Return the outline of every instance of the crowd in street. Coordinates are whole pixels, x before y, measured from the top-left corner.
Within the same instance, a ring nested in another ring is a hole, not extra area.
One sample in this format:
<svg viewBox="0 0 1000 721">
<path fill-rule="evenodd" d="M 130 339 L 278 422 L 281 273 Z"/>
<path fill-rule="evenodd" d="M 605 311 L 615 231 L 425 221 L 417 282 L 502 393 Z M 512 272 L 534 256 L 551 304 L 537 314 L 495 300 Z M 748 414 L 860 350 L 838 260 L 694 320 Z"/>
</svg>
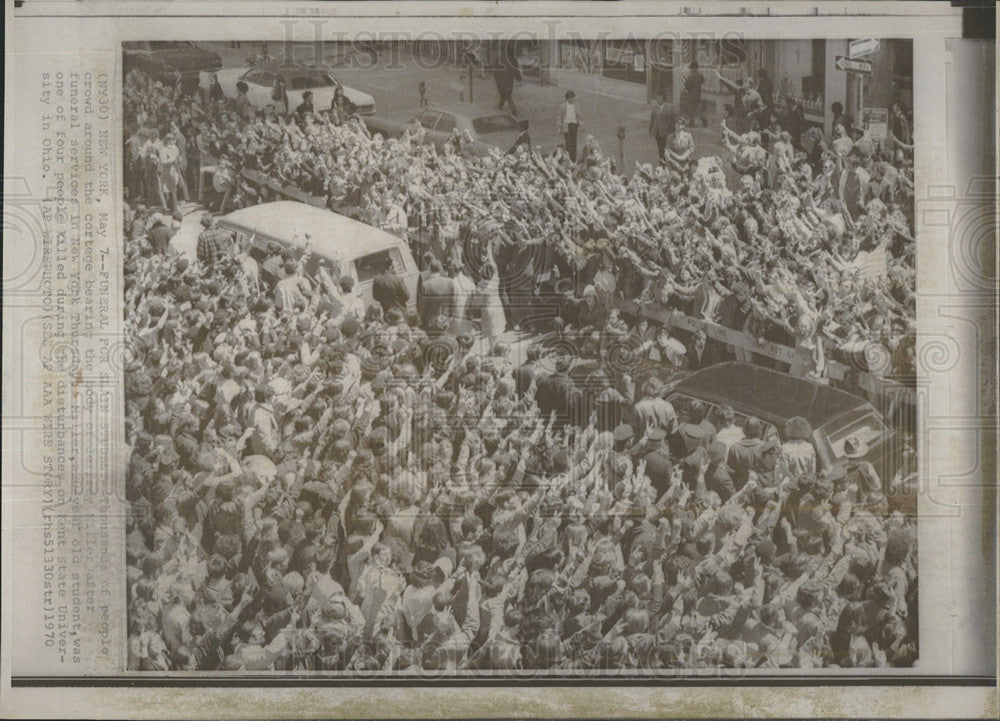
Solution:
<svg viewBox="0 0 1000 721">
<path fill-rule="evenodd" d="M 126 370 L 127 442 L 129 665 L 130 670 L 568 670 L 907 666 L 917 659 L 916 550 L 912 453 L 893 477 L 880 478 L 860 440 L 844 443 L 846 461 L 833 470 L 820 467 L 809 422 L 795 417 L 780 429 L 727 408 L 672 404 L 663 383 L 599 361 L 606 338 L 633 337 L 635 351 L 668 365 L 692 366 L 705 350 L 622 317 L 614 298 L 666 305 L 740 329 L 753 321 L 786 327 L 793 343 L 814 348 L 818 376 L 827 352 L 848 354 L 875 335 L 893 351 L 892 371 L 904 365 L 913 330 L 912 163 L 903 144 L 879 148 L 840 125 L 830 142 L 808 130 L 795 141 L 779 128 L 726 133 L 733 158 L 649 164 L 625 174 L 586 137 L 574 162 L 562 148 L 544 157 L 523 147 L 474 157 L 459 133 L 441 149 L 422 143 L 417 127 L 397 139 L 372 137 L 358 119 L 337 113 L 259 111 L 163 85 L 133 71 L 125 78 L 126 184 L 125 309 L 133 359 Z M 348 277 L 308 276 L 308 258 L 285 248 L 263 264 L 208 219 L 194 260 L 170 252 L 170 229 L 210 161 L 221 180 L 211 193 L 218 211 L 270 200 L 275 190 L 240 179 L 242 170 L 255 170 L 409 239 L 423 269 L 415 308 L 388 269 L 374 281 L 374 303 L 366 303 Z M 502 341 L 506 327 L 533 324 L 557 334 L 577 331 L 588 342 L 529 347 L 522 358 Z M 856 258 L 881 252 L 886 272 L 864 274 Z M 542 319 L 529 307 L 538 296 L 560 298 Z M 739 169 L 739 186 L 728 188 L 724 161 Z M 667 146 L 685 145 L 681 120 Z"/>
<path fill-rule="evenodd" d="M 169 205 L 181 178 L 192 188 L 201 162 L 211 159 L 221 190 L 217 202 L 230 209 L 278 198 L 278 190 L 242 179 L 240 171 L 251 170 L 325 200 L 329 206 L 401 235 L 417 236 L 433 250 L 453 280 L 460 265 L 475 277 L 480 257 L 463 257 L 464 229 L 486 227 L 521 258 L 514 272 L 499 258 L 509 316 L 511 295 L 532 296 L 571 283 L 578 298 L 601 265 L 608 265 L 610 293 L 685 309 L 689 314 L 814 350 L 814 372 L 821 377 L 827 357 L 847 358 L 878 374 L 911 376 L 913 363 L 915 254 L 912 238 L 912 157 L 904 144 L 875 145 L 839 120 L 828 143 L 814 127 L 795 139 L 774 120 L 771 127 L 737 134 L 722 126 L 740 182 L 728 188 L 724 160 L 710 156 L 692 163 L 669 153 L 662 164 L 639 165 L 631 175 L 616 171 L 591 138 L 585 138 L 576 163 L 561 149 L 545 157 L 523 148 L 478 159 L 462 151 L 467 138 L 458 133 L 442 150 L 422 143 L 418 124 L 398 139 L 370 136 L 361 122 L 336 111 L 313 113 L 258 111 L 242 115 L 226 100 L 184 95 L 133 72 L 126 83 L 126 113 L 131 122 L 132 187 L 148 186 L 144 197 Z M 689 149 L 693 142 L 678 114 L 668 144 Z M 870 368 L 862 355 L 873 342 L 892 360 Z"/>
</svg>

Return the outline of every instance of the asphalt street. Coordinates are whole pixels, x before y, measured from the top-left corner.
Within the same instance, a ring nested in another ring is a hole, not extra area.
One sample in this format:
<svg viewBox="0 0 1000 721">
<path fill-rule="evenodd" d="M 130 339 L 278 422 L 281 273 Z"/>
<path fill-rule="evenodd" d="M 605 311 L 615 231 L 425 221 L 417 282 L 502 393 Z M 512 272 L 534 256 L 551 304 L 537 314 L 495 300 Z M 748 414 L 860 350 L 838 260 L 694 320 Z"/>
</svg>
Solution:
<svg viewBox="0 0 1000 721">
<path fill-rule="evenodd" d="M 496 113 L 499 97 L 492 77 L 474 75 L 472 90 L 473 102 L 469 102 L 469 71 L 446 63 L 432 68 L 426 61 L 418 62 L 406 51 L 380 55 L 377 64 L 363 63 L 364 67 L 352 67 L 351 63 L 330 69 L 334 76 L 345 85 L 366 92 L 375 98 L 378 115 L 406 121 L 420 108 L 419 82 L 425 82 L 428 105 L 468 108 L 472 117 Z M 581 145 L 586 135 L 593 135 L 605 154 L 617 159 L 619 155 L 618 127 L 623 124 L 626 129 L 623 151 L 625 167 L 630 169 L 636 163 L 650 163 L 656 160 L 656 144 L 647 131 L 653 106 L 616 95 L 610 87 L 607 94 L 576 90 L 578 104 L 583 122 L 578 141 Z M 520 117 L 529 121 L 529 130 L 534 145 L 543 152 L 563 143 L 563 138 L 558 126 L 558 114 L 566 89 L 530 79 L 516 83 L 513 96 Z M 726 158 L 730 154 L 720 143 L 721 129 L 717 121 L 704 128 L 691 129 L 696 145 L 695 156 L 716 155 Z M 221 55 L 227 67 L 245 66 L 247 57 L 258 53 L 261 43 L 242 43 L 238 49 L 224 43 L 204 43 Z M 282 52 L 281 43 L 269 43 L 271 57 L 278 57 Z M 297 59 L 311 56 L 310 46 L 295 49 Z"/>
</svg>

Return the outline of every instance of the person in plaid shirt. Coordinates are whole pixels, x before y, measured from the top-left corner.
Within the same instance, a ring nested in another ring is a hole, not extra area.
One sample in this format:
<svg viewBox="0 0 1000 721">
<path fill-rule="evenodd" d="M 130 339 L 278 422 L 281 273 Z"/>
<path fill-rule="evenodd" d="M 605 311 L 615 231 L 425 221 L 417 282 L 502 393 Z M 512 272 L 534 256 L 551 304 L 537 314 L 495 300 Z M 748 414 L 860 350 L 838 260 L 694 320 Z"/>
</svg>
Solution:
<svg viewBox="0 0 1000 721">
<path fill-rule="evenodd" d="M 219 257 L 231 252 L 231 234 L 227 231 L 217 227 L 217 219 L 205 213 L 200 220 L 205 228 L 198 236 L 197 249 L 197 258 L 205 265 L 213 265 Z"/>
</svg>

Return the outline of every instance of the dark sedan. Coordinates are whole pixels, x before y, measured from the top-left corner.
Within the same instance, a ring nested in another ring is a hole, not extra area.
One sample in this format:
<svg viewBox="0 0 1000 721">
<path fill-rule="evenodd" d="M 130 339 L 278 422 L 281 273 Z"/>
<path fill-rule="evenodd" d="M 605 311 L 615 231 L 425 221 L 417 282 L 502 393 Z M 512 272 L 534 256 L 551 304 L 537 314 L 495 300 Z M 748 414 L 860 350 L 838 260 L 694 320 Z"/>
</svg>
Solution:
<svg viewBox="0 0 1000 721">
<path fill-rule="evenodd" d="M 123 43 L 123 62 L 126 73 L 134 67 L 158 79 L 169 82 L 174 82 L 179 78 L 185 83 L 197 87 L 199 73 L 219 70 L 224 65 L 220 55 L 189 41 L 131 41 Z"/>
<path fill-rule="evenodd" d="M 705 402 L 714 413 L 723 405 L 732 406 L 739 420 L 753 415 L 765 422 L 769 436 L 776 439 L 787 420 L 797 416 L 804 417 L 814 429 L 813 443 L 816 448 L 820 470 L 831 472 L 846 464 L 845 443 L 849 438 L 862 443 L 869 449 L 864 459 L 872 463 L 884 483 L 888 483 L 900 465 L 902 445 L 897 434 L 888 427 L 875 407 L 865 399 L 823 384 L 746 363 L 728 362 L 715 365 L 687 376 L 673 387 L 669 400 L 676 410 L 683 411 L 693 399 Z"/>
</svg>

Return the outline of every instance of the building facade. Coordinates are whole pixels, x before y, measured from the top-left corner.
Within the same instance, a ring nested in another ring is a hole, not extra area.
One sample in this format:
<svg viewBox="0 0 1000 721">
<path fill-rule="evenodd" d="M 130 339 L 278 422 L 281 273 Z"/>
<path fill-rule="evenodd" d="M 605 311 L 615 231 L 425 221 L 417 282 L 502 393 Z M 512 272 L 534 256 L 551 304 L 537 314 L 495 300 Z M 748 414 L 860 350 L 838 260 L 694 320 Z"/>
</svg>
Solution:
<svg viewBox="0 0 1000 721">
<path fill-rule="evenodd" d="M 559 39 L 540 42 L 537 50 L 538 76 L 541 80 L 574 89 L 584 89 L 638 102 L 650 102 L 664 96 L 678 106 L 685 76 L 695 61 L 705 81 L 702 94 L 704 113 L 718 119 L 732 96 L 720 78 L 738 82 L 763 70 L 772 85 L 775 96 L 793 96 L 801 102 L 808 120 L 829 130 L 831 104 L 839 101 L 849 115 L 860 120 L 864 108 L 888 108 L 895 99 L 907 109 L 912 108 L 912 40 L 873 40 L 863 44 L 855 63 L 845 63 L 838 58 L 851 58 L 851 39 L 746 40 L 735 36 L 698 39 Z"/>
</svg>

